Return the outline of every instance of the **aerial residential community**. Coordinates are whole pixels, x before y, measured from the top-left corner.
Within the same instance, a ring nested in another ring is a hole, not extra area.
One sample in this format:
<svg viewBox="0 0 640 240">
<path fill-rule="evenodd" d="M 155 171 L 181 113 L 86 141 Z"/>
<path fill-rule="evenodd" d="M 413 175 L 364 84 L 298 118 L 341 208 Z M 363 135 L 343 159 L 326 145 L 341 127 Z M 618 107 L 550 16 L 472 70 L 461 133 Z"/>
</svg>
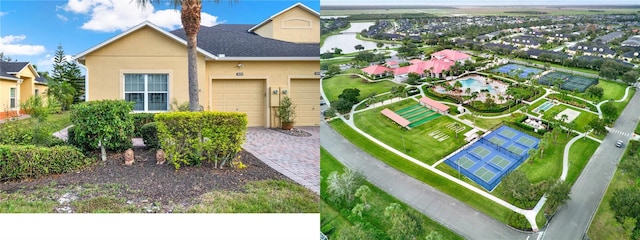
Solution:
<svg viewBox="0 0 640 240">
<path fill-rule="evenodd" d="M 334 239 L 639 239 L 640 167 L 640 134 L 637 88 L 640 75 L 640 8 L 636 6 L 497 6 L 446 6 L 337 4 L 321 5 L 321 52 L 323 120 L 321 130 L 321 238 Z"/>
</svg>

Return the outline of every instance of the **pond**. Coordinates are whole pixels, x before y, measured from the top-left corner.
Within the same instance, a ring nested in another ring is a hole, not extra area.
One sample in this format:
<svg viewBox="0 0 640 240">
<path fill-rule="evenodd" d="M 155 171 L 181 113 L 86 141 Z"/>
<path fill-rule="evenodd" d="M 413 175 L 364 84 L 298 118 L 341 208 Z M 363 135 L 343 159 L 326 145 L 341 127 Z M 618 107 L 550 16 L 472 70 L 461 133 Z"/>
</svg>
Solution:
<svg viewBox="0 0 640 240">
<path fill-rule="evenodd" d="M 356 38 L 356 34 L 360 32 L 364 29 L 367 29 L 371 26 L 375 24 L 374 22 L 358 22 L 354 23 L 352 22 L 350 28 L 343 31 L 339 34 L 330 36 L 326 38 L 322 46 L 321 45 L 320 53 L 330 52 L 334 51 L 332 49 L 337 47 L 343 50 L 343 54 L 356 52 L 355 45 L 361 44 L 364 48 L 364 50 L 371 50 L 377 48 L 376 42 L 366 41 L 360 40 Z M 395 47 L 392 45 L 384 44 L 386 46 Z"/>
</svg>

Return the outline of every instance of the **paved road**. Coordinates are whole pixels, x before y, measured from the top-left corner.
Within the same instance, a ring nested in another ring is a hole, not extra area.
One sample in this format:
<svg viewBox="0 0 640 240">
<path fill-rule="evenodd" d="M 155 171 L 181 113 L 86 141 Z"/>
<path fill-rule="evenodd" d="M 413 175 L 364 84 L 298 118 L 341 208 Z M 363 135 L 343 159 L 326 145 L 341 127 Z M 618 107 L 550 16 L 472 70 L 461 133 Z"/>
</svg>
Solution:
<svg viewBox="0 0 640 240">
<path fill-rule="evenodd" d="M 468 239 L 528 239 L 536 239 L 539 235 L 520 232 L 512 229 L 500 222 L 468 206 L 464 203 L 437 190 L 383 163 L 352 144 L 322 121 L 320 129 L 320 144 L 334 157 L 349 168 L 362 172 L 368 181 L 405 203 L 457 233 Z"/>
<path fill-rule="evenodd" d="M 583 171 L 573 186 L 571 193 L 571 200 L 566 205 L 561 208 L 550 222 L 544 233 L 543 239 L 582 239 L 591 222 L 592 218 L 600 203 L 612 177 L 616 170 L 617 164 L 621 158 L 624 152 L 624 148 L 616 148 L 614 143 L 618 140 L 623 140 L 627 146 L 630 137 L 612 132 L 608 134 L 600 146 L 596 151 Z M 623 132 L 629 133 L 634 131 L 640 116 L 640 96 L 640 91 L 637 91 L 619 118 L 615 123 L 614 128 Z"/>
</svg>

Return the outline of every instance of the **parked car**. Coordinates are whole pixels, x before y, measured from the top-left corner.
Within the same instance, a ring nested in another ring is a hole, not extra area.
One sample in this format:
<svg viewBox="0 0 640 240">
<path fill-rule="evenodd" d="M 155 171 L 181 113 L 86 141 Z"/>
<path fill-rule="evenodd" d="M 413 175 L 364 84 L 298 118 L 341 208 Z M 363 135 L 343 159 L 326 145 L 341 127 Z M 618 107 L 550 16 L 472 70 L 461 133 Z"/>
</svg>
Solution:
<svg viewBox="0 0 640 240">
<path fill-rule="evenodd" d="M 620 140 L 619 139 L 616 143 L 616 147 L 621 148 L 623 146 L 623 142 Z"/>
</svg>

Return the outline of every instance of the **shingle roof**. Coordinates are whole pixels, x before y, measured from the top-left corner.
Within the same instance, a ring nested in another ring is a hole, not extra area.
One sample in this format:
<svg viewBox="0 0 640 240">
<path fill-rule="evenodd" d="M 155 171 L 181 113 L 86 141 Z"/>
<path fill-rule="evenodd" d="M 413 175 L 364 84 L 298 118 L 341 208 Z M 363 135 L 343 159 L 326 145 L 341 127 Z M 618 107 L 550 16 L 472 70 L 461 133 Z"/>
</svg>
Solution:
<svg viewBox="0 0 640 240">
<path fill-rule="evenodd" d="M 48 84 L 48 79 L 44 77 L 40 76 L 38 78 L 37 76 L 35 80 L 36 82 L 37 83 L 44 84 Z"/>
<path fill-rule="evenodd" d="M 16 76 L 12 74 L 8 74 L 18 72 L 28 65 L 30 63 L 26 62 L 10 62 L 0 61 L 0 75 L 1 77 L 12 78 L 16 78 Z"/>
<path fill-rule="evenodd" d="M 315 43 L 311 44 L 294 43 L 262 37 L 254 33 L 248 32 L 248 30 L 255 25 L 241 24 L 222 24 L 210 27 L 201 26 L 198 36 L 198 47 L 212 54 L 218 55 L 223 54 L 228 57 L 319 57 L 319 44 Z M 183 28 L 169 32 L 180 38 L 186 40 L 186 35 Z"/>
</svg>

